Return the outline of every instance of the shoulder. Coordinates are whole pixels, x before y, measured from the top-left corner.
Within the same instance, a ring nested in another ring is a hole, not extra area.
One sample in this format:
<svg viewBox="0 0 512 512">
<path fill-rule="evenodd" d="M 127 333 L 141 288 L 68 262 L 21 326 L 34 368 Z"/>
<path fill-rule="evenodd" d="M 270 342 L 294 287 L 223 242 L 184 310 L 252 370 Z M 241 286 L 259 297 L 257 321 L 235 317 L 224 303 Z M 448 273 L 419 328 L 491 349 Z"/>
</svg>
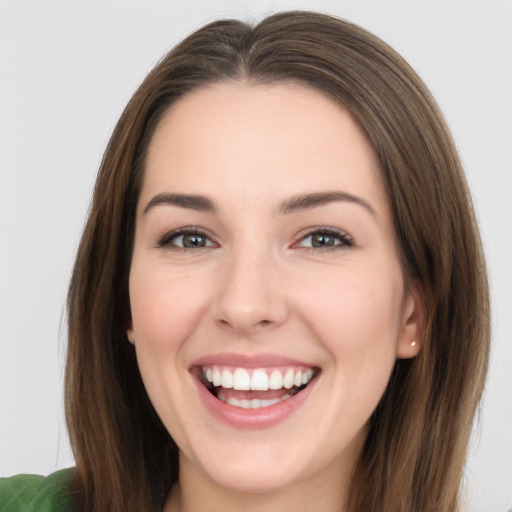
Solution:
<svg viewBox="0 0 512 512">
<path fill-rule="evenodd" d="M 46 477 L 35 475 L 19 475 L 7 478 L 0 478 L 0 508 L 2 512 L 72 512 L 70 492 L 70 486 L 72 475 L 72 469 L 65 469 L 56 472 Z"/>
</svg>

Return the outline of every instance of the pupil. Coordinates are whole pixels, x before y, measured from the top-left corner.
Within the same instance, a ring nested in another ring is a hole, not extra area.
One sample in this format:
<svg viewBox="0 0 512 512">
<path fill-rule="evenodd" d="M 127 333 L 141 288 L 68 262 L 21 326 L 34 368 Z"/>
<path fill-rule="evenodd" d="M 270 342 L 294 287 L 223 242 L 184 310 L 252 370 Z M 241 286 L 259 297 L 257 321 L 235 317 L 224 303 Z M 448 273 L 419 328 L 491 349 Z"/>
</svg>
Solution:
<svg viewBox="0 0 512 512">
<path fill-rule="evenodd" d="M 318 234 L 314 235 L 312 240 L 312 244 L 314 247 L 331 246 L 333 245 L 334 239 L 332 236 L 324 234 Z"/>
<path fill-rule="evenodd" d="M 184 247 L 204 247 L 205 245 L 205 240 L 204 236 L 196 234 L 188 234 L 190 235 L 185 235 L 183 238 L 183 243 Z"/>
</svg>

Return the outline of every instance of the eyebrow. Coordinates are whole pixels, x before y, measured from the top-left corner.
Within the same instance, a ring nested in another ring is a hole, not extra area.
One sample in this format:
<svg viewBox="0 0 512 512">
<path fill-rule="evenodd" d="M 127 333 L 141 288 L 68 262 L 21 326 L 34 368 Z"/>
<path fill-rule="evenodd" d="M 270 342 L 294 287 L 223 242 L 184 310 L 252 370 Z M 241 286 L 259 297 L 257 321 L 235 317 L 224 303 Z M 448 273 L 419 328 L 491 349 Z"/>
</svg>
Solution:
<svg viewBox="0 0 512 512">
<path fill-rule="evenodd" d="M 377 216 L 376 212 L 368 202 L 357 196 L 345 192 L 337 191 L 329 191 L 325 192 L 317 192 L 297 195 L 283 201 L 278 208 L 279 213 L 284 215 L 311 209 L 329 204 L 335 202 L 346 202 L 358 204 L 364 208 L 375 217 Z M 170 193 L 161 193 L 156 195 L 148 202 L 143 211 L 144 215 L 153 208 L 159 205 L 171 205 L 200 212 L 214 213 L 218 212 L 218 208 L 212 200 L 205 196 L 201 195 Z"/>
<path fill-rule="evenodd" d="M 282 202 L 279 208 L 279 212 L 283 214 L 288 214 L 311 209 L 331 203 L 336 202 L 346 202 L 358 204 L 364 208 L 375 217 L 377 217 L 376 211 L 373 208 L 369 203 L 360 197 L 345 192 L 337 191 L 328 191 L 326 192 L 317 192 L 293 196 L 293 197 Z"/>
<path fill-rule="evenodd" d="M 213 202 L 207 196 L 187 194 L 165 193 L 161 193 L 154 196 L 145 207 L 143 211 L 144 214 L 153 208 L 158 205 L 171 205 L 200 212 L 217 212 L 218 209 Z"/>
</svg>

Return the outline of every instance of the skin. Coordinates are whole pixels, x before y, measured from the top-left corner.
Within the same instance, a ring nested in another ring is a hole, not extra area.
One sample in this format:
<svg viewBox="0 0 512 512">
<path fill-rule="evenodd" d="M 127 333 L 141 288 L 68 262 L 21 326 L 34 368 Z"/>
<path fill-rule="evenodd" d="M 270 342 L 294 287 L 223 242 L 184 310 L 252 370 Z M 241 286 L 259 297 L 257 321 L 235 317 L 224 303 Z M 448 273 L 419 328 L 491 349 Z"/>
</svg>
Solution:
<svg viewBox="0 0 512 512">
<path fill-rule="evenodd" d="M 229 83 L 198 89 L 178 101 L 164 116 L 151 142 L 137 213 L 134 252 L 129 281 L 132 319 L 127 338 L 134 344 L 142 377 L 155 408 L 180 449 L 180 480 L 170 494 L 164 510 L 243 510 L 247 511 L 282 510 L 343 510 L 349 478 L 364 442 L 368 421 L 384 391 L 396 359 L 414 357 L 420 349 L 421 298 L 415 287 L 405 288 L 390 210 L 374 150 L 349 114 L 319 92 L 291 83 L 260 85 Z M 204 406 L 188 368 L 200 357 L 226 352 L 246 355 L 269 354 L 295 358 L 321 369 L 313 390 L 299 409 L 270 429 L 239 430 L 216 420 Z M 296 195 L 327 191 L 344 192 L 365 202 L 338 200 L 287 213 L 280 212 L 280 204 Z M 205 195 L 218 207 L 216 213 L 162 203 L 147 206 L 154 197 L 164 193 Z M 183 238 L 167 236 L 162 247 L 162 237 L 185 226 L 199 227 L 205 233 L 206 247 L 182 248 Z M 338 229 L 345 235 L 328 239 L 333 246 L 312 247 L 311 230 L 323 227 Z"/>
</svg>

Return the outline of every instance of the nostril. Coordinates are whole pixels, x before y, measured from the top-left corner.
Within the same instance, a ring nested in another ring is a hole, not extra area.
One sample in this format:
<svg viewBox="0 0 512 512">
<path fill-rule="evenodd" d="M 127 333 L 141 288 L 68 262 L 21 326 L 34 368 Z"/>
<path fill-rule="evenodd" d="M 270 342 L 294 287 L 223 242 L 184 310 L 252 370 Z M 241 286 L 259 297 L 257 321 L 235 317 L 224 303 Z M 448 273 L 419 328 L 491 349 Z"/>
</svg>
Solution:
<svg viewBox="0 0 512 512">
<path fill-rule="evenodd" d="M 225 328 L 230 328 L 242 334 L 246 334 L 264 329 L 268 329 L 275 325 L 279 325 L 279 323 L 272 319 L 263 317 L 263 315 L 259 316 L 262 319 L 258 319 L 256 314 L 248 314 L 245 312 L 231 312 L 231 315 L 220 315 L 216 320 L 217 324 Z"/>
</svg>

